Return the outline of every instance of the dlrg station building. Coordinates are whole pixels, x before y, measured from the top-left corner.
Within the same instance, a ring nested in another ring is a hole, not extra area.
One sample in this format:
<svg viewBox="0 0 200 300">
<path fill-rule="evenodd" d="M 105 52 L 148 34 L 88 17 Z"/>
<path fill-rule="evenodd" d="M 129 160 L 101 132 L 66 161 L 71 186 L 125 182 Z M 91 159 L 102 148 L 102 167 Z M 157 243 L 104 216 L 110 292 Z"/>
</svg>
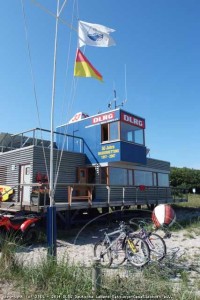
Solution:
<svg viewBox="0 0 200 300">
<path fill-rule="evenodd" d="M 88 115 L 81 113 L 75 115 L 68 124 L 58 127 L 57 130 L 59 133 L 80 136 L 82 140 L 74 138 L 71 143 L 67 140 L 58 136 L 57 143 L 58 148 L 64 147 L 66 151 L 70 148 L 78 152 L 81 148 L 86 157 L 86 165 L 78 168 L 77 177 L 78 183 L 97 184 L 93 193 L 93 201 L 114 203 L 113 205 L 121 206 L 124 204 L 146 204 L 150 205 L 160 203 L 172 201 L 172 196 L 169 184 L 170 162 L 147 158 L 147 149 L 145 145 L 145 119 L 118 108 L 110 111 L 89 117 Z"/>
<path fill-rule="evenodd" d="M 106 211 L 144 205 L 151 208 L 160 203 L 171 203 L 177 201 L 185 201 L 180 191 L 174 195 L 174 190 L 169 186 L 170 162 L 146 157 L 148 152 L 145 143 L 145 119 L 117 107 L 116 109 L 90 116 L 78 112 L 67 124 L 57 127 L 55 134 L 54 153 L 54 171 L 59 165 L 59 172 L 54 174 L 57 181 L 55 192 L 55 202 L 57 213 L 63 221 L 70 223 L 71 216 L 75 217 L 81 210 L 97 213 Z M 49 204 L 49 187 L 48 179 L 50 156 L 50 139 L 41 139 L 41 130 L 43 131 L 43 138 L 49 131 L 36 128 L 22 133 L 13 135 L 6 133 L 0 133 L 0 187 L 11 187 L 13 191 L 8 200 L 14 202 L 14 211 L 22 210 L 35 211 L 46 211 Z"/>
</svg>

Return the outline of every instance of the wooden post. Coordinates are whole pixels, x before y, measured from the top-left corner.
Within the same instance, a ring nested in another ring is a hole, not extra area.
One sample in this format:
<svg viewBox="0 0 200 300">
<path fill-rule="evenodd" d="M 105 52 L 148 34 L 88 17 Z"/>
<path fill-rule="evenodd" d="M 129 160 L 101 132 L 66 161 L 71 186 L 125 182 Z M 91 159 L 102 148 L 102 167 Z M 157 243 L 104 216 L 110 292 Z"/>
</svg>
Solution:
<svg viewBox="0 0 200 300">
<path fill-rule="evenodd" d="M 88 187 L 88 192 L 87 190 L 88 198 L 88 202 L 89 206 L 92 206 L 92 188 L 90 187 Z"/>
<path fill-rule="evenodd" d="M 73 187 L 69 186 L 68 187 L 68 204 L 71 208 L 72 198 Z"/>
<path fill-rule="evenodd" d="M 94 295 L 95 296 L 99 295 L 100 290 L 101 286 L 101 272 L 100 259 L 98 258 L 94 258 L 93 266 L 92 271 L 92 291 Z"/>
</svg>

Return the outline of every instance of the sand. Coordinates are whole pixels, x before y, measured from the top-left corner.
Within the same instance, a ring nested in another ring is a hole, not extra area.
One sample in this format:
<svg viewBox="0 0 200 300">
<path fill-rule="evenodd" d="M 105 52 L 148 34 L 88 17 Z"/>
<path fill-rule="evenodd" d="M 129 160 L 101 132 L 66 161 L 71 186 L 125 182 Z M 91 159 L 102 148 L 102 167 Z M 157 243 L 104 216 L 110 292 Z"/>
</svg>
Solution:
<svg viewBox="0 0 200 300">
<path fill-rule="evenodd" d="M 63 239 L 57 239 L 57 254 L 56 258 L 58 262 L 68 261 L 68 263 L 88 266 L 92 266 L 94 259 L 94 244 L 103 236 L 103 232 L 101 229 L 107 226 L 111 229 L 117 226 L 114 222 L 101 222 L 97 221 L 91 222 L 85 225 L 74 228 L 63 233 Z M 184 218 L 188 220 L 195 216 L 200 216 L 200 210 L 193 210 L 189 212 L 184 210 L 177 211 L 177 217 L 176 222 L 178 230 L 171 232 L 171 237 L 166 239 L 165 240 L 167 248 L 167 258 L 180 266 L 180 264 L 187 270 L 194 267 L 199 271 L 191 271 L 191 278 L 200 278 L 200 260 L 199 256 L 200 250 L 200 228 L 186 230 L 181 227 L 180 223 Z M 27 247 L 21 247 L 16 254 L 17 259 L 25 265 L 29 265 L 31 266 L 43 263 L 47 258 L 47 246 L 45 242 L 41 244 L 34 245 Z M 12 286 L 6 282 L 2 281 L 0 283 L 0 299 L 4 299 L 5 295 L 19 295 L 18 292 L 13 291 Z M 157 233 L 164 237 L 164 232 L 158 229 Z"/>
</svg>

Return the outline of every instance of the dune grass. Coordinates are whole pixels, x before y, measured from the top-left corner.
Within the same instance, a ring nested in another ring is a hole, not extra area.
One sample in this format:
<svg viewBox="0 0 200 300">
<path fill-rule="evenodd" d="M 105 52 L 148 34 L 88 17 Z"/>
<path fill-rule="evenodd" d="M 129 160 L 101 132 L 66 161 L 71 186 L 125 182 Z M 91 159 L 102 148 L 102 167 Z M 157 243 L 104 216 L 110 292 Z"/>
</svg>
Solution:
<svg viewBox="0 0 200 300">
<path fill-rule="evenodd" d="M 200 208 L 200 195 L 198 194 L 189 194 L 188 197 L 188 202 L 182 202 L 175 205 L 178 207 L 187 207 L 196 208 Z"/>
<path fill-rule="evenodd" d="M 17 254 L 19 247 L 13 240 L 6 241 L 1 249 L 0 262 L 1 281 L 5 281 L 11 284 L 13 291 L 13 295 L 17 290 L 22 299 L 52 299 L 80 299 L 114 299 L 112 298 L 120 299 L 124 297 L 126 299 L 133 299 L 137 297 L 156 299 L 162 299 L 191 300 L 199 300 L 200 296 L 197 292 L 200 286 L 200 279 L 196 273 L 195 282 L 191 282 L 190 273 L 186 270 L 180 270 L 167 262 L 163 264 L 149 264 L 144 269 L 140 270 L 134 268 L 120 269 L 115 272 L 111 269 L 101 269 L 101 284 L 96 293 L 93 292 L 93 282 L 92 277 L 93 269 L 84 266 L 71 264 L 64 258 L 57 262 L 51 257 L 42 261 L 38 261 L 37 265 L 25 265 L 22 260 L 19 260 Z M 200 207 L 200 195 L 190 195 L 188 203 L 182 203 L 177 205 L 177 207 L 191 207 L 195 208 Z M 186 226 L 190 226 L 195 230 L 199 230 L 200 219 L 186 224 Z"/>
<path fill-rule="evenodd" d="M 166 264 L 162 266 L 158 264 L 150 265 L 141 270 L 136 269 L 132 267 L 117 270 L 107 269 L 101 269 L 101 284 L 95 295 L 92 288 L 92 267 L 86 267 L 78 265 L 74 265 L 63 259 L 58 264 L 52 256 L 42 262 L 38 261 L 37 265 L 24 266 L 23 261 L 18 261 L 16 252 L 18 245 L 8 243 L 2 250 L 2 254 L 0 258 L 0 265 L 1 279 L 11 283 L 13 287 L 13 293 L 17 290 L 22 299 L 39 299 L 52 299 L 53 296 L 56 299 L 113 299 L 113 297 L 133 299 L 136 297 L 152 297 L 164 296 L 168 299 L 198 299 L 195 294 L 195 287 L 192 289 L 189 288 L 189 275 L 184 271 L 178 271 L 170 267 Z M 174 279 L 177 272 L 180 273 L 178 286 Z M 200 281 L 196 280 L 196 284 L 200 286 Z"/>
</svg>

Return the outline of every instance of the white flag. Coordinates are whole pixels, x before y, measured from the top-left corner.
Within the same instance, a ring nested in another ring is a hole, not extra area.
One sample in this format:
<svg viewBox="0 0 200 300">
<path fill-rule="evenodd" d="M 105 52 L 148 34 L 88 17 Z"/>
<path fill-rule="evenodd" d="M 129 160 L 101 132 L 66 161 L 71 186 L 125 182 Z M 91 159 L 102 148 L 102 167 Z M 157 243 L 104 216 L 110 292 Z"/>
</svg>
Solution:
<svg viewBox="0 0 200 300">
<path fill-rule="evenodd" d="M 89 23 L 81 21 L 79 21 L 78 34 L 79 39 L 78 46 L 79 47 L 83 47 L 81 46 L 87 45 L 99 47 L 107 47 L 115 45 L 115 41 L 113 39 L 110 35 L 110 32 L 116 31 L 110 28 L 109 28 L 102 25 Z"/>
</svg>

